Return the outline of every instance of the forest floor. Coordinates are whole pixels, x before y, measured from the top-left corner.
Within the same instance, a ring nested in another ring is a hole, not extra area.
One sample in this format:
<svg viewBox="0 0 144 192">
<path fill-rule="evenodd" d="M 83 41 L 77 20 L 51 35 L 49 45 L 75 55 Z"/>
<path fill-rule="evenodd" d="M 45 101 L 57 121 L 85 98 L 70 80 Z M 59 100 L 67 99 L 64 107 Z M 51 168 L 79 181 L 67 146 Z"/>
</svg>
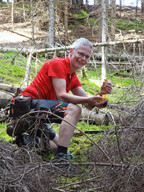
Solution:
<svg viewBox="0 0 144 192">
<path fill-rule="evenodd" d="M 25 22 L 20 19 L 18 19 L 18 15 L 15 19 L 16 23 L 15 21 L 13 27 L 11 23 L 10 13 L 5 10 L 3 10 L 0 7 L 0 47 L 11 47 L 15 48 L 20 47 L 30 48 L 32 44 L 31 38 L 32 36 L 31 20 L 28 20 Z M 68 39 L 69 37 L 71 42 L 72 40 L 78 38 L 83 37 L 87 38 L 94 43 L 99 41 L 98 40 L 98 34 L 96 30 L 93 34 L 93 26 L 86 26 L 82 24 L 84 23 L 79 22 L 79 25 L 68 31 Z M 136 39 L 140 39 L 144 38 L 144 30 L 135 32 L 135 30 L 129 30 L 125 31 L 117 31 L 115 36 L 115 40 L 117 41 L 124 40 Z M 46 45 L 47 40 L 48 42 L 48 33 L 46 30 L 42 30 L 38 27 L 35 27 L 35 37 L 34 35 L 35 41 L 35 47 L 38 48 L 44 48 Z M 118 9 L 117 14 L 117 19 L 120 19 L 120 17 L 127 20 L 130 16 L 130 15 L 134 17 L 135 13 L 135 10 L 131 9 L 132 10 L 127 9 L 126 10 L 121 12 L 121 14 L 120 14 Z M 58 37 L 57 33 L 56 36 L 56 40 L 57 42 L 58 38 L 63 38 L 64 35 L 62 34 Z M 138 16 L 140 19 L 140 10 L 138 10 Z M 96 18 L 96 15 L 94 14 L 93 18 Z M 69 24 L 71 24 L 71 20 L 70 19 Z"/>
</svg>

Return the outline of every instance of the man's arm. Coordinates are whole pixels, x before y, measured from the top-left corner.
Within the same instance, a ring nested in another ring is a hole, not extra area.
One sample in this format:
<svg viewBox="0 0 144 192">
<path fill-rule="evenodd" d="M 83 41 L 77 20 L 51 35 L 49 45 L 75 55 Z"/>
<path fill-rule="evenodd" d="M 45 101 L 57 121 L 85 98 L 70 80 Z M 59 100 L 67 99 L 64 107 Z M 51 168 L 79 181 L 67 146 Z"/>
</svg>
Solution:
<svg viewBox="0 0 144 192">
<path fill-rule="evenodd" d="M 88 97 L 82 97 L 68 93 L 66 93 L 66 81 L 64 79 L 52 77 L 53 86 L 57 97 L 57 99 L 73 103 L 78 104 L 87 103 L 88 101 Z"/>
<path fill-rule="evenodd" d="M 88 109 L 90 110 L 94 108 L 95 107 L 102 108 L 104 104 L 108 102 L 107 98 L 106 100 L 102 101 L 97 103 L 97 105 L 92 105 L 88 103 L 84 103 L 84 106 Z M 78 87 L 74 89 L 73 88 L 72 93 L 75 95 L 80 95 L 78 96 L 88 97 L 87 93 L 86 93 L 82 87 Z"/>
<path fill-rule="evenodd" d="M 98 107 L 102 107 L 103 105 L 106 101 L 101 102 L 99 101 L 103 98 L 102 97 L 96 96 L 89 97 L 83 89 L 82 87 L 79 87 L 72 90 L 72 92 L 73 94 L 66 93 L 66 81 L 63 79 L 52 77 L 52 80 L 53 86 L 57 96 L 57 99 L 65 101 L 76 104 L 83 104 L 88 108 L 90 109 L 91 108 L 95 106 Z"/>
</svg>

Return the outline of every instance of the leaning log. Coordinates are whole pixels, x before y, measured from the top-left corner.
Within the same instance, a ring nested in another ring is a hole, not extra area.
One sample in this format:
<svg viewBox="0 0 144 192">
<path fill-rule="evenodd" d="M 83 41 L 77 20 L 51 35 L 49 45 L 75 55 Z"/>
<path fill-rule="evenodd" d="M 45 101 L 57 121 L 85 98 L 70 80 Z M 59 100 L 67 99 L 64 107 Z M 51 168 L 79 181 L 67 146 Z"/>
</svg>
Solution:
<svg viewBox="0 0 144 192">
<path fill-rule="evenodd" d="M 28 86 L 29 76 L 31 67 L 32 53 L 32 49 L 30 52 L 26 66 L 25 76 L 23 85 L 26 86 Z"/>
</svg>

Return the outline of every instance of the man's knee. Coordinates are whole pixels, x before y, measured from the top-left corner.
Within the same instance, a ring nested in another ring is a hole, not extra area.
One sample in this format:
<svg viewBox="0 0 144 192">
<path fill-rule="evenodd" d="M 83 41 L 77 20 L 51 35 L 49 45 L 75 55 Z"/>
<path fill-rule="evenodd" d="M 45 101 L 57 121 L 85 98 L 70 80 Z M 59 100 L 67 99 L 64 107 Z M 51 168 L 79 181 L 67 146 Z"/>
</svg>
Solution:
<svg viewBox="0 0 144 192">
<path fill-rule="evenodd" d="M 70 103 L 68 106 L 68 111 L 67 109 L 66 114 L 70 114 L 74 116 L 79 117 L 81 116 L 81 107 L 77 106 L 79 105 L 73 104 Z"/>
</svg>

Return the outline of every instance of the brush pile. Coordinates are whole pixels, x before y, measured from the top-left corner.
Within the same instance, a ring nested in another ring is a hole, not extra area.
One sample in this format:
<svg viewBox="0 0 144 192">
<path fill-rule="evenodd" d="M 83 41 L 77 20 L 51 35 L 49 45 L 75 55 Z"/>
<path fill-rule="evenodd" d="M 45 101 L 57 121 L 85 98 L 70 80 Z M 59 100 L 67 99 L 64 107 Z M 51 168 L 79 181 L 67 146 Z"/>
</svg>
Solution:
<svg viewBox="0 0 144 192">
<path fill-rule="evenodd" d="M 12 144 L 1 139 L 0 142 L 0 191 L 11 192 L 27 192 L 70 191 L 93 191 L 102 192 L 106 191 L 117 192 L 142 192 L 144 188 L 144 133 L 144 100 L 139 101 L 128 111 L 126 109 L 121 115 L 119 123 L 115 123 L 110 130 L 102 133 L 99 141 L 91 144 L 88 149 L 83 149 L 80 155 L 73 161 L 72 166 L 74 169 L 74 173 L 72 174 L 67 170 L 63 171 L 56 168 L 57 165 L 54 165 L 49 157 L 44 158 L 44 156 L 39 154 L 37 150 L 29 150 L 26 148 L 19 148 Z M 67 164 L 63 165 L 67 167 Z"/>
</svg>

